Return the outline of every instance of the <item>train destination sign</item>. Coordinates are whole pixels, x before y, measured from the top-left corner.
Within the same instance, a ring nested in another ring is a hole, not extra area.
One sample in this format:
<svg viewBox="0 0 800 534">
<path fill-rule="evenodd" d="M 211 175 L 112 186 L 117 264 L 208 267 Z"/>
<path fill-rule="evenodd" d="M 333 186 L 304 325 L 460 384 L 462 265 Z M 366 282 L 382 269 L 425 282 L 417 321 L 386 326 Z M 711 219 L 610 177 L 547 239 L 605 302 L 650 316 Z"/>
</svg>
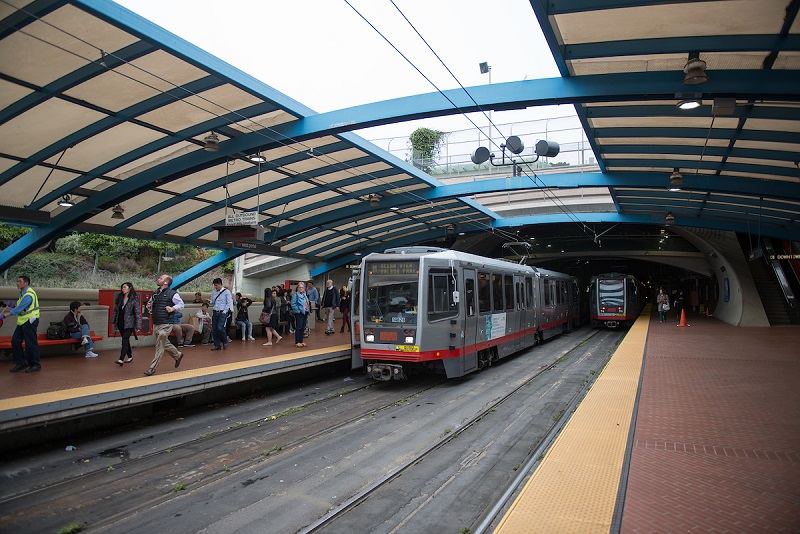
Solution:
<svg viewBox="0 0 800 534">
<path fill-rule="evenodd" d="M 374 262 L 369 264 L 368 269 L 370 274 L 375 275 L 417 275 L 419 268 L 419 262 Z"/>
</svg>

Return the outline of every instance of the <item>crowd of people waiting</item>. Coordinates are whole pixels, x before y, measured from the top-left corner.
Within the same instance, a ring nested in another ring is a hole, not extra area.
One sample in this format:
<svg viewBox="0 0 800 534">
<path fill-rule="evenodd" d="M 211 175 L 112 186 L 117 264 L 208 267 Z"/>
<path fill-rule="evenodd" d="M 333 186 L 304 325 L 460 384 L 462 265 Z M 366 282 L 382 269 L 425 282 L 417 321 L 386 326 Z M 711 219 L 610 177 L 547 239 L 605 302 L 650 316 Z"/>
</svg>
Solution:
<svg viewBox="0 0 800 534">
<path fill-rule="evenodd" d="M 234 296 L 219 277 L 213 281 L 214 288 L 209 299 L 204 299 L 202 292 L 195 292 L 193 304 L 200 304 L 200 308 L 194 315 L 195 322 L 183 320 L 185 304 L 177 291 L 171 288 L 172 278 L 165 274 L 157 279 L 157 288 L 144 304 L 131 282 L 123 283 L 115 297 L 110 317 L 115 332 L 122 340 L 118 359 L 113 362 L 121 367 L 133 362 L 133 347 L 130 340 L 131 336 L 138 340 L 138 334 L 142 332 L 142 303 L 151 317 L 153 335 L 156 339 L 153 359 L 144 374 L 150 376 L 154 375 L 164 353 L 171 356 L 177 369 L 184 355 L 180 349 L 195 346 L 193 340 L 195 333 L 199 334 L 202 345 L 213 345 L 212 350 L 226 350 L 232 341 L 229 335 L 234 322 L 241 332 L 241 341 L 256 341 L 252 330 L 261 323 L 266 340 L 265 346 L 277 345 L 284 336 L 294 334 L 296 347 L 307 347 L 305 339 L 309 336 L 308 317 L 313 313 L 316 319 L 326 324 L 325 335 L 335 334 L 336 311 L 342 313 L 340 333 L 349 330 L 350 293 L 346 285 L 338 289 L 328 279 L 321 294 L 311 283 L 298 282 L 294 289 L 276 285 L 265 288 L 263 305 L 257 324 L 251 319 L 250 308 L 255 301 L 237 292 Z M 12 337 L 12 352 L 15 364 L 10 372 L 36 372 L 41 370 L 37 333 L 40 315 L 38 296 L 31 286 L 29 277 L 22 275 L 16 282 L 21 295 L 16 303 L 11 302 L 0 314 L 0 326 L 5 318 L 16 315 L 17 326 Z M 97 358 L 90 333 L 90 326 L 83 312 L 84 303 L 72 301 L 63 320 L 67 336 L 75 340 L 75 346 L 81 345 L 87 358 Z M 175 337 L 174 345 L 170 340 L 170 335 Z"/>
</svg>

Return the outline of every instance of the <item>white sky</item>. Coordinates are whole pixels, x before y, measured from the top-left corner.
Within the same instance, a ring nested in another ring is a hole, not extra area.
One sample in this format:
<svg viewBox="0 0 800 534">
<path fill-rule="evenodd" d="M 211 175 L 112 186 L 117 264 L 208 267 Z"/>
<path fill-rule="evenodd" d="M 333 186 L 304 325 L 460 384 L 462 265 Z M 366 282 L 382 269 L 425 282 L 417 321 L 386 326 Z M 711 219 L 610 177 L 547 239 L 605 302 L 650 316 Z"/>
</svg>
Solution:
<svg viewBox="0 0 800 534">
<path fill-rule="evenodd" d="M 115 0 L 120 4 L 318 112 L 322 112 L 436 90 L 343 0 Z M 478 63 L 486 61 L 492 66 L 491 83 L 560 76 L 528 0 L 394 0 L 396 4 L 465 87 L 489 83 L 489 75 L 479 73 Z M 458 84 L 434 56 L 389 0 L 350 0 L 353 6 L 441 89 L 457 88 Z M 359 135 L 368 139 L 408 135 L 421 126 L 447 131 L 471 128 L 471 124 L 461 115 L 447 118 L 434 118 L 359 131 Z M 492 120 L 495 124 L 574 114 L 572 106 L 555 107 L 493 113 Z M 482 127 L 488 120 L 473 113 L 473 120 Z"/>
</svg>

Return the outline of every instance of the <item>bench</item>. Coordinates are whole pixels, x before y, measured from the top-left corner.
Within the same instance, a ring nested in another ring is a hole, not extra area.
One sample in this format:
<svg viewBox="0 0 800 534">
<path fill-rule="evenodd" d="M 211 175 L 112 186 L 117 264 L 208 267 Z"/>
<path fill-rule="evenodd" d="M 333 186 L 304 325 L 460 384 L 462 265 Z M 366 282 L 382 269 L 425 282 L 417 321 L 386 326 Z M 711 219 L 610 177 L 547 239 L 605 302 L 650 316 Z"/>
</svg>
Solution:
<svg viewBox="0 0 800 534">
<path fill-rule="evenodd" d="M 73 344 L 80 347 L 80 341 L 73 338 L 55 339 L 57 340 L 49 339 L 47 338 L 46 334 L 42 333 L 37 335 L 38 344 L 39 346 L 64 345 Z M 11 342 L 12 336 L 0 336 L 0 349 L 10 350 L 12 346 Z M 103 336 L 96 335 L 94 331 L 90 331 L 90 337 L 93 342 L 96 341 L 102 340 Z"/>
</svg>

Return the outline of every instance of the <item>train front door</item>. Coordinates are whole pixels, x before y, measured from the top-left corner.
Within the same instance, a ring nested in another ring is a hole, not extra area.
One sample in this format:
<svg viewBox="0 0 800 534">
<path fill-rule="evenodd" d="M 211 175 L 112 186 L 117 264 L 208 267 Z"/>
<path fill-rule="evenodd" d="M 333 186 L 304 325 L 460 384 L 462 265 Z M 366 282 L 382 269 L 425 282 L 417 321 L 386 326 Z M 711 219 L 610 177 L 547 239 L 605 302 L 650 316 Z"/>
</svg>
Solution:
<svg viewBox="0 0 800 534">
<path fill-rule="evenodd" d="M 360 334 L 360 281 L 361 283 L 360 270 L 355 269 L 349 282 L 349 287 L 351 298 L 350 323 L 351 343 L 351 369 L 363 369 L 363 361 L 361 357 Z"/>
<path fill-rule="evenodd" d="M 465 350 L 465 367 L 472 368 L 473 362 L 476 368 L 477 364 L 478 321 L 480 317 L 478 313 L 477 298 L 477 278 L 475 270 L 468 269 L 464 269 L 465 290 L 464 303 L 464 315 L 465 319 L 463 333 L 464 337 L 463 342 L 463 346 Z"/>
</svg>

